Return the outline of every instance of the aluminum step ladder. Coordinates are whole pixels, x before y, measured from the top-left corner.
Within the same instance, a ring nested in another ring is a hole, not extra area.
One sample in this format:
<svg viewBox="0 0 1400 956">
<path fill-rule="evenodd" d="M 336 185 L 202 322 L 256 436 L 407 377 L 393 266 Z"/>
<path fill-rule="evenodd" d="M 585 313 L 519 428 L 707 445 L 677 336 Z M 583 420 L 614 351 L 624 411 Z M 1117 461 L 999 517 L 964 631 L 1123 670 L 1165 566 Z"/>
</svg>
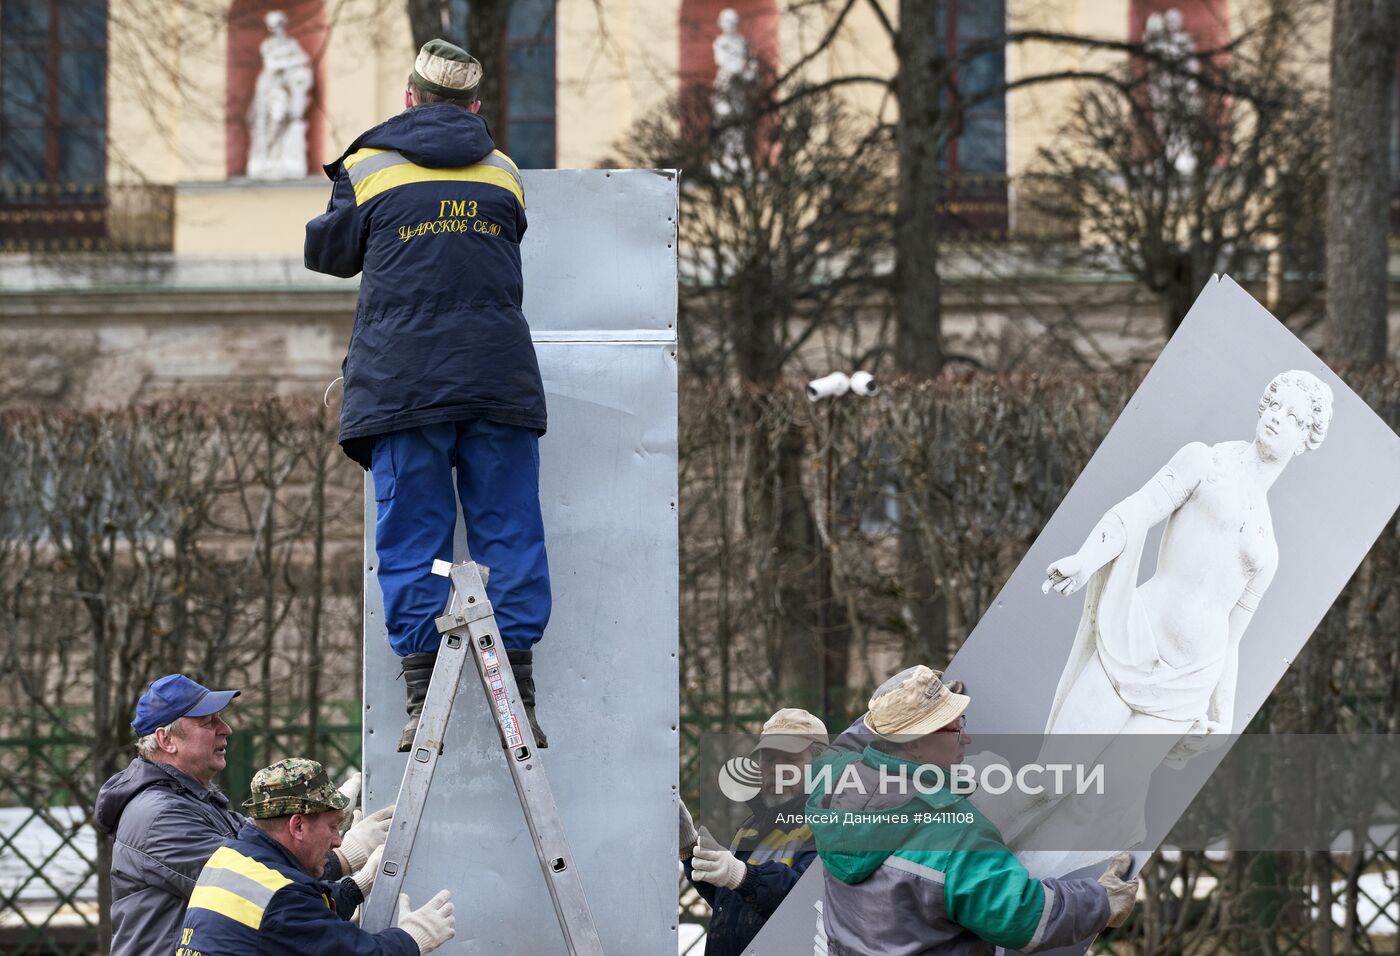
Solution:
<svg viewBox="0 0 1400 956">
<path fill-rule="evenodd" d="M 489 570 L 470 561 L 452 565 L 439 560 L 432 570 L 449 578 L 451 591 L 445 613 L 435 621 L 442 641 L 399 792 L 395 813 L 373 889 L 361 912 L 361 927 L 374 933 L 393 926 L 402 885 L 467 659 L 474 660 L 480 685 L 495 718 L 498 734 L 569 954 L 576 956 L 602 956 L 603 951 L 542 763 L 539 758 L 485 588 Z"/>
</svg>

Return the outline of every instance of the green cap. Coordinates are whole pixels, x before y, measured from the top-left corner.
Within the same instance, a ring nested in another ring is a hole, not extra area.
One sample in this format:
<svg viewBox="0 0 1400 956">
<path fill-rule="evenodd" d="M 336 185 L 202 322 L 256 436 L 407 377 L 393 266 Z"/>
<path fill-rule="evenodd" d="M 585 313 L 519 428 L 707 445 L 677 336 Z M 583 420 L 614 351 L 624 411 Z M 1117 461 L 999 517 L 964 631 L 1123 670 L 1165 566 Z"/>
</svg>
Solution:
<svg viewBox="0 0 1400 956">
<path fill-rule="evenodd" d="M 242 804 L 253 819 L 265 819 L 330 810 L 344 810 L 349 804 L 349 799 L 333 786 L 324 768 L 318 761 L 302 758 L 287 758 L 257 772 L 252 781 L 250 798 Z"/>
<path fill-rule="evenodd" d="M 461 48 L 441 38 L 431 40 L 422 47 L 417 56 L 413 71 L 413 80 L 421 88 L 445 97 L 457 99 L 466 99 L 473 96 L 483 74 L 483 68 L 479 61 Z"/>
</svg>

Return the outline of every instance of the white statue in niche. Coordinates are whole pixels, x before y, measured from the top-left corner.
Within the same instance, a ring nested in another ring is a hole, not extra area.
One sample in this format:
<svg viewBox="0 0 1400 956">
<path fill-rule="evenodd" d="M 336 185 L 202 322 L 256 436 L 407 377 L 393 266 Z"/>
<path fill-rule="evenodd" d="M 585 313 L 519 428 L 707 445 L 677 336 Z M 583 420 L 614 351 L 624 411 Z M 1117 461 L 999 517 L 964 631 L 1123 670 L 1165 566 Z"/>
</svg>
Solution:
<svg viewBox="0 0 1400 956">
<path fill-rule="evenodd" d="M 307 126 L 306 119 L 314 77 L 310 58 L 294 38 L 287 34 L 288 17 L 281 11 L 270 11 L 264 19 L 270 34 L 260 45 L 262 65 L 248 113 L 249 146 L 247 176 L 256 179 L 281 179 L 304 178 L 307 174 Z"/>
<path fill-rule="evenodd" d="M 1143 747 L 1119 735 L 1152 734 L 1175 740 L 1166 762 L 1177 767 L 1233 731 L 1240 642 L 1275 573 L 1279 558 L 1267 493 L 1291 459 L 1323 444 L 1332 418 L 1332 389 L 1311 373 L 1294 370 L 1276 375 L 1263 394 L 1253 440 L 1205 445 L 1194 441 L 1180 449 L 1152 479 L 1105 514 L 1076 553 L 1051 563 L 1042 590 L 1068 596 L 1087 586 L 1080 623 L 1050 711 L 1040 763 L 1104 763 L 1108 776 L 1107 793 L 1101 798 L 1057 800 L 1050 794 L 1022 799 L 1002 830 L 1012 848 L 1037 847 L 1022 856 L 1035 875 L 1060 875 L 1108 856 L 1108 852 L 1064 850 L 1091 833 L 1097 845 L 1132 846 L 1144 838 L 1147 777 L 1142 774 L 1114 787 L 1114 760 L 1104 757 L 1110 746 Z M 1137 583 L 1147 531 L 1165 520 L 1155 571 L 1149 581 Z"/>
<path fill-rule="evenodd" d="M 1190 134 L 1191 120 L 1200 109 L 1198 75 L 1199 69 L 1194 40 L 1184 28 L 1184 19 L 1180 10 L 1172 8 L 1162 13 L 1153 13 L 1147 18 L 1143 36 L 1143 48 L 1154 56 L 1149 65 L 1152 73 L 1148 88 L 1149 104 L 1165 149 L 1179 174 L 1189 175 L 1195 171 L 1197 160 Z"/>
<path fill-rule="evenodd" d="M 711 104 L 716 125 L 720 131 L 718 137 L 718 159 L 711 171 L 736 170 L 747 160 L 744 131 L 740 126 L 726 127 L 745 113 L 746 102 L 757 74 L 757 66 L 747 41 L 740 31 L 740 16 L 735 10 L 726 8 L 718 16 L 719 33 L 712 45 L 716 71 Z"/>
<path fill-rule="evenodd" d="M 751 81 L 754 77 L 754 64 L 748 42 L 739 30 L 741 19 L 738 13 L 731 8 L 726 8 L 719 13 L 718 24 L 721 32 L 714 41 L 712 47 L 716 69 L 715 88 L 717 92 L 730 88 L 738 81 Z"/>
</svg>

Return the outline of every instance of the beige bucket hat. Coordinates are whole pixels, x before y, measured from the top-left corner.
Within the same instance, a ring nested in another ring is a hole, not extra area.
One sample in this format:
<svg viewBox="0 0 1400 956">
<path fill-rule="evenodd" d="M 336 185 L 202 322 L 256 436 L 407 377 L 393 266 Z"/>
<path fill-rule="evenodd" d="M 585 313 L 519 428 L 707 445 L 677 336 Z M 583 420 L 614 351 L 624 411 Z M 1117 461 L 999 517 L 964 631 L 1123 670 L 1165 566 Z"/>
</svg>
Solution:
<svg viewBox="0 0 1400 956">
<path fill-rule="evenodd" d="M 970 703 L 970 698 L 959 692 L 963 689 L 960 681 L 943 682 L 940 673 L 921 664 L 902 671 L 881 685 L 868 702 L 868 712 L 864 718 L 865 725 L 880 738 L 900 742 L 923 736 L 945 727 L 963 714 Z"/>
<path fill-rule="evenodd" d="M 798 708 L 784 708 L 774 713 L 764 724 L 759 741 L 750 753 L 754 754 L 765 749 L 795 754 L 806 750 L 814 744 L 829 745 L 828 731 L 824 723 L 808 711 Z"/>
</svg>

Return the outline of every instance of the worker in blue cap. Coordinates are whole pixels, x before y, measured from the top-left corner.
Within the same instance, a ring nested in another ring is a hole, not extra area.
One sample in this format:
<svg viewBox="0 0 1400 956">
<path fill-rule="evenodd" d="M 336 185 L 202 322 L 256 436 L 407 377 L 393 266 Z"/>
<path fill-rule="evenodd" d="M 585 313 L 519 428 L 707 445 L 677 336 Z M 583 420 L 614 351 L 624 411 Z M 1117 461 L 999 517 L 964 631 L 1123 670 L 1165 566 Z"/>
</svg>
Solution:
<svg viewBox="0 0 1400 956">
<path fill-rule="evenodd" d="M 171 674 L 154 681 L 137 702 L 132 727 L 135 733 L 137 754 L 128 767 L 107 780 L 99 791 L 94 812 L 94 824 L 113 839 L 111 873 L 112 956 L 143 956 L 154 953 L 173 953 L 179 941 L 182 914 L 206 862 L 222 843 L 237 834 L 245 819 L 211 782 L 225 768 L 227 744 L 232 731 L 224 712 L 240 690 L 212 690 L 182 674 Z M 329 880 L 353 874 L 386 839 L 393 808 L 388 807 L 352 826 L 326 863 Z"/>
</svg>

